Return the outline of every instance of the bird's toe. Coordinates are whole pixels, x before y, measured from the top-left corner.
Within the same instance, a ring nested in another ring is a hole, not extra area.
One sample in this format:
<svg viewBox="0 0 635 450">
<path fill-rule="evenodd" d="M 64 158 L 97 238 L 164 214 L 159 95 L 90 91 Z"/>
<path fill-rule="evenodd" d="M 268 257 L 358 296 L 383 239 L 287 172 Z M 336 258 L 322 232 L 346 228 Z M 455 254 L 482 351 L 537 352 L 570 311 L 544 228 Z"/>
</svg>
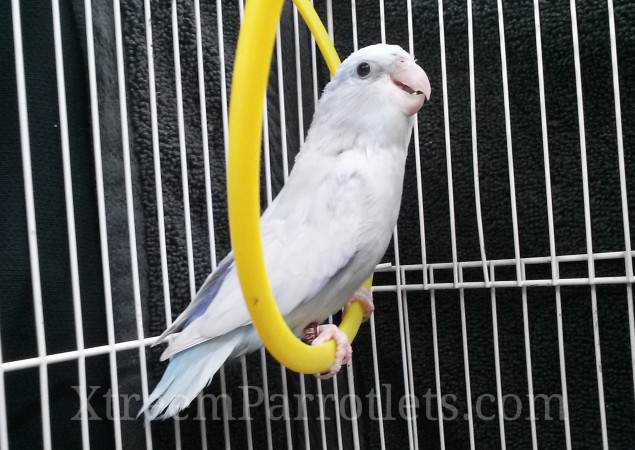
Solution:
<svg viewBox="0 0 635 450">
<path fill-rule="evenodd" d="M 372 293 L 368 288 L 361 287 L 356 291 L 350 299 L 348 303 L 350 303 L 355 301 L 360 302 L 364 310 L 363 320 L 368 320 L 374 312 L 375 306 L 374 308 L 373 297 Z"/>
<path fill-rule="evenodd" d="M 337 374 L 343 365 L 347 364 L 351 361 L 352 355 L 352 348 L 348 339 L 348 336 L 336 326 L 331 324 L 318 326 L 319 333 L 317 337 L 312 343 L 312 345 L 318 345 L 331 339 L 335 340 L 336 346 L 335 359 L 331 367 L 325 372 L 317 375 L 318 378 L 323 379 L 327 379 L 331 378 Z"/>
</svg>

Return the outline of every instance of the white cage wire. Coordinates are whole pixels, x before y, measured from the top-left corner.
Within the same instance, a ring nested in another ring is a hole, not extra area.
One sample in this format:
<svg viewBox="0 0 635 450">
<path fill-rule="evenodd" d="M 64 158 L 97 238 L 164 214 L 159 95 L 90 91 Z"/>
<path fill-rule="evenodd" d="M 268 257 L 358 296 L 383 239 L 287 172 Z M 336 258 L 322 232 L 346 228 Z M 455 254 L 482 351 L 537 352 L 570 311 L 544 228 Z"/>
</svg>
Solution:
<svg viewBox="0 0 635 450">
<path fill-rule="evenodd" d="M 610 448 L 604 394 L 597 291 L 599 285 L 623 285 L 626 289 L 630 346 L 624 357 L 629 358 L 635 387 L 635 328 L 632 287 L 634 282 L 620 97 L 620 87 L 613 0 L 607 0 L 612 81 L 623 231 L 623 247 L 609 252 L 597 252 L 593 249 L 586 144 L 576 5 L 575 0 L 570 0 L 571 30 L 574 57 L 586 245 L 584 254 L 557 254 L 556 246 L 542 52 L 540 2 L 533 0 L 541 133 L 546 195 L 544 202 L 548 223 L 549 255 L 521 257 L 514 168 L 503 2 L 497 0 L 502 84 L 513 243 L 509 259 L 489 259 L 484 235 L 479 182 L 472 1 L 467 0 L 470 105 L 473 182 L 480 260 L 461 260 L 458 255 L 451 147 L 444 28 L 444 2 L 438 0 L 438 9 L 441 73 L 442 99 L 451 251 L 452 259 L 446 262 L 429 262 L 426 257 L 426 239 L 432 239 L 425 231 L 420 143 L 422 131 L 416 121 L 413 136 L 417 193 L 417 201 L 422 262 L 415 264 L 401 264 L 398 231 L 393 232 L 393 261 L 378 266 L 378 272 L 391 272 L 396 282 L 374 286 L 374 292 L 394 292 L 398 306 L 399 322 L 400 368 L 409 403 L 416 396 L 410 321 L 408 310 L 408 293 L 429 291 L 437 415 L 443 417 L 440 359 L 444 356 L 437 339 L 436 292 L 444 290 L 458 290 L 470 449 L 476 448 L 465 295 L 472 288 L 490 292 L 500 447 L 506 447 L 502 378 L 499 356 L 497 293 L 501 288 L 517 288 L 521 293 L 526 374 L 532 449 L 540 448 L 541 437 L 537 431 L 534 404 L 530 324 L 528 317 L 528 291 L 537 287 L 552 288 L 556 307 L 557 334 L 565 442 L 567 450 L 573 448 L 569 417 L 561 292 L 562 286 L 584 286 L 589 288 L 593 321 L 593 339 L 602 448 Z M 130 144 L 120 0 L 113 0 L 117 79 L 119 98 L 128 230 L 137 339 L 117 342 L 115 335 L 104 186 L 100 132 L 100 119 L 91 0 L 84 0 L 86 38 L 95 175 L 106 311 L 107 345 L 89 347 L 83 342 L 82 299 L 79 282 L 69 133 L 59 0 L 51 0 L 62 156 L 72 283 L 76 350 L 49 354 L 46 346 L 31 161 L 34 151 L 29 142 L 33 124 L 29 125 L 22 36 L 29 31 L 21 28 L 20 0 L 11 1 L 21 148 L 35 327 L 37 339 L 37 356 L 4 362 L 0 352 L 0 450 L 10 449 L 4 378 L 10 372 L 38 368 L 43 448 L 52 448 L 48 368 L 55 363 L 77 361 L 79 403 L 83 449 L 91 448 L 89 425 L 89 389 L 86 377 L 86 359 L 99 355 L 109 356 L 115 449 L 125 448 L 121 428 L 121 406 L 119 402 L 117 354 L 124 351 L 138 351 L 142 399 L 147 399 L 149 386 L 145 351 L 155 337 L 145 335 L 138 267 L 133 182 L 130 163 Z M 182 90 L 177 1 L 171 0 L 173 51 L 181 167 L 161 168 L 156 88 L 153 57 L 153 32 L 150 0 L 144 0 L 150 110 L 163 292 L 166 325 L 170 324 L 172 316 L 163 205 L 162 173 L 176 170 L 182 181 L 189 289 L 192 298 L 196 291 Z M 199 84 L 201 136 L 204 157 L 209 253 L 213 268 L 217 261 L 210 168 L 210 152 L 227 151 L 227 125 L 228 75 L 225 65 L 223 1 L 216 0 L 216 19 L 220 73 L 222 121 L 222 131 L 225 149 L 209 148 L 205 89 L 206 79 L 199 0 L 193 0 L 195 14 L 197 74 Z M 315 42 L 311 41 L 312 91 L 302 91 L 299 33 L 301 26 L 295 7 L 293 13 L 295 60 L 282 54 L 280 29 L 276 37 L 276 66 L 284 179 L 289 172 L 286 137 L 283 62 L 296 67 L 298 132 L 305 135 L 303 95 L 318 99 L 318 57 Z M 224 436 L 209 437 L 203 420 L 200 426 L 202 448 L 254 448 L 254 441 L 250 421 L 245 420 L 245 442 L 230 442 L 227 410 L 223 409 Z M 273 449 L 266 357 L 264 350 L 260 354 L 266 417 L 266 447 Z M 271 160 L 266 102 L 263 139 L 267 203 L 272 201 Z M 419 449 L 422 439 L 415 409 L 408 403 L 406 421 L 409 449 Z M 306 414 L 307 404 L 302 402 L 304 445 L 308 447 L 310 427 L 318 426 L 322 448 L 327 449 L 323 405 L 319 402 L 321 423 L 311 424 Z M 381 392 L 375 317 L 369 321 L 375 390 Z M 287 448 L 293 448 L 285 369 L 281 366 Z M 597 261 L 623 261 L 624 271 L 608 276 L 596 276 Z M 239 382 L 248 387 L 247 361 L 241 357 L 242 380 L 227 380 L 222 369 L 220 373 L 220 389 L 224 394 L 228 383 Z M 586 276 L 561 276 L 561 266 L 577 262 L 586 263 Z M 411 0 L 406 1 L 409 52 L 414 53 L 415 41 Z M 383 421 L 381 394 L 377 398 L 379 448 L 388 447 Z M 354 49 L 358 48 L 356 1 L 350 0 Z M 332 0 L 326 0 L 326 22 L 332 39 L 334 27 Z M 162 426 L 144 420 L 146 448 L 153 448 L 152 426 Z M 381 40 L 386 41 L 384 1 L 379 0 Z M 351 423 L 354 448 L 361 448 L 355 412 Z M 349 365 L 346 380 L 348 392 L 355 392 L 354 372 Z M 439 447 L 445 449 L 444 420 L 438 420 Z M 531 276 L 531 267 L 548 267 L 550 276 Z M 181 448 L 179 420 L 173 421 L 176 448 Z M 243 416 L 250 417 L 249 397 L 243 396 Z M 342 425 L 337 421 L 338 447 L 343 448 Z M 481 272 L 481 278 L 465 275 L 471 269 Z M 203 398 L 198 399 L 198 411 L 204 415 Z M 322 396 L 322 382 L 316 382 L 317 396 Z M 503 268 L 512 268 L 514 276 L 500 272 Z M 300 387 L 304 395 L 305 379 L 300 374 Z M 338 378 L 331 383 L 338 396 Z M 357 406 L 353 399 L 349 406 L 354 411 Z M 241 16 L 244 5 L 238 0 Z"/>
</svg>

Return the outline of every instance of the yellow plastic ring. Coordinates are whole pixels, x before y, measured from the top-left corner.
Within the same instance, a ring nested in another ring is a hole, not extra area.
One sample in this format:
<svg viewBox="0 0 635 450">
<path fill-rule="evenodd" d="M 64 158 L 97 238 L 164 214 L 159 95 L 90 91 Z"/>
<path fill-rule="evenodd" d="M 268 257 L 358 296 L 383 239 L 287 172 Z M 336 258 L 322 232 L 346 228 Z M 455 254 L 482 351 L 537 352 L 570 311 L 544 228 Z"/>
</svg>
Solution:
<svg viewBox="0 0 635 450">
<path fill-rule="evenodd" d="M 276 31 L 284 0 L 249 0 L 246 5 L 244 22 L 238 40 L 233 74 L 229 118 L 228 205 L 230 231 L 235 262 L 245 301 L 253 323 L 263 343 L 275 359 L 293 371 L 308 374 L 325 372 L 334 362 L 335 345 L 333 340 L 317 346 L 306 345 L 294 335 L 285 322 L 273 297 L 266 270 L 259 225 L 260 211 L 259 173 L 263 106 Z M 313 35 L 332 76 L 340 63 L 339 58 L 320 19 L 308 0 L 293 0 Z M 352 340 L 356 334 L 362 321 L 363 307 L 355 301 L 346 309 L 340 328 Z M 364 284 L 370 288 L 372 277 Z"/>
</svg>

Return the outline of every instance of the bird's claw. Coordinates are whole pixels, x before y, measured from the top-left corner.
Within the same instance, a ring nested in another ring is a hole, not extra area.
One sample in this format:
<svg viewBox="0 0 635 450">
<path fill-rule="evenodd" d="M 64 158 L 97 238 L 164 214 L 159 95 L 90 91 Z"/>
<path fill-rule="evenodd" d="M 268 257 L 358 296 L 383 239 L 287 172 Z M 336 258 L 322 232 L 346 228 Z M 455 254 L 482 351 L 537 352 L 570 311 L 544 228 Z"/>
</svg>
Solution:
<svg viewBox="0 0 635 450">
<path fill-rule="evenodd" d="M 318 326 L 318 336 L 313 340 L 312 345 L 318 345 L 332 339 L 335 341 L 336 345 L 335 359 L 331 367 L 326 372 L 315 375 L 321 379 L 329 379 L 336 375 L 342 367 L 350 362 L 352 358 L 352 348 L 348 339 L 348 336 L 335 325 L 329 324 Z"/>
<path fill-rule="evenodd" d="M 368 320 L 372 315 L 375 309 L 373 301 L 373 296 L 371 291 L 366 288 L 362 287 L 357 290 L 349 300 L 348 304 L 356 301 L 361 303 L 364 309 L 364 313 L 363 318 L 364 321 Z"/>
</svg>

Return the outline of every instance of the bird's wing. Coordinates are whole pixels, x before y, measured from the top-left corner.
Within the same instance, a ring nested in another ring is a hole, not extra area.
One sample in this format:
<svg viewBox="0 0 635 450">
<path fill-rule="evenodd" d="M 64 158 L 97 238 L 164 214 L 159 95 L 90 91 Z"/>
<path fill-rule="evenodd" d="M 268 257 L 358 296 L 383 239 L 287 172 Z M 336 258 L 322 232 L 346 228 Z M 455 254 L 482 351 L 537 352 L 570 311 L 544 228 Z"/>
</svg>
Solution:
<svg viewBox="0 0 635 450">
<path fill-rule="evenodd" d="M 272 206 L 263 216 L 261 221 L 263 248 L 270 284 L 282 314 L 286 315 L 302 303 L 311 299 L 336 275 L 340 274 L 358 251 L 358 240 L 362 226 L 361 211 L 365 202 L 363 198 L 365 180 L 358 174 L 359 162 L 354 157 L 349 161 L 325 161 L 321 158 L 309 157 L 298 159 L 292 175 Z M 250 318 L 243 299 L 235 268 L 232 264 L 223 279 L 214 301 L 208 303 L 206 311 L 189 322 L 185 318 L 186 326 L 169 340 L 170 344 L 161 358 L 166 358 L 182 350 L 250 323 Z"/>
<path fill-rule="evenodd" d="M 205 312 L 216 296 L 224 280 L 233 267 L 234 259 L 231 251 L 218 265 L 214 271 L 210 273 L 192 301 L 188 306 L 177 318 L 157 339 L 153 344 L 153 346 L 165 341 L 168 335 L 179 332 L 190 323 Z"/>
</svg>

